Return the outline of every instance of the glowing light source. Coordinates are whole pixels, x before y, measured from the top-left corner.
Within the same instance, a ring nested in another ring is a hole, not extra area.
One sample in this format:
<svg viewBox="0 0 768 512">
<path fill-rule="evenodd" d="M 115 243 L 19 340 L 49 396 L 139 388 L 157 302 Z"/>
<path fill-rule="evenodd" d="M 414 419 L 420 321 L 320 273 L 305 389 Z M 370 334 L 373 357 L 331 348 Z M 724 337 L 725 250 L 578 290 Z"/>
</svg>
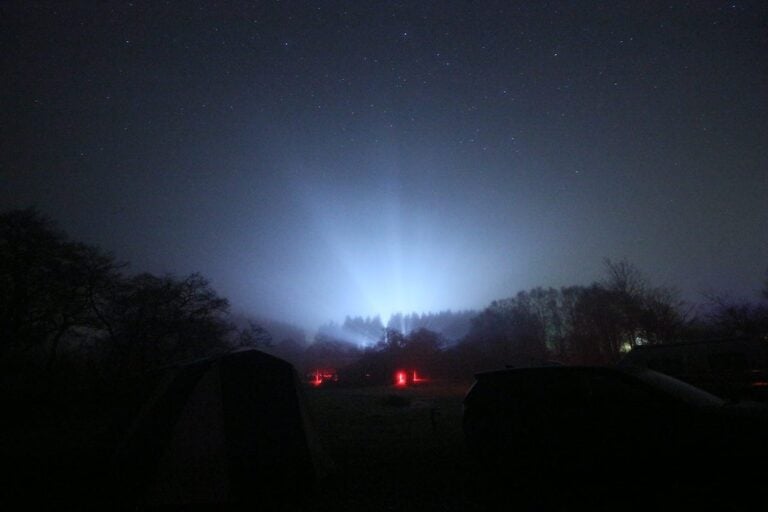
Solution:
<svg viewBox="0 0 768 512">
<path fill-rule="evenodd" d="M 394 376 L 395 386 L 400 387 L 404 387 L 408 385 L 422 383 L 428 380 L 422 376 L 420 376 L 417 370 L 397 370 Z"/>
<path fill-rule="evenodd" d="M 327 369 L 316 369 L 311 375 L 309 382 L 312 386 L 317 387 L 321 386 L 323 383 L 331 381 L 336 383 L 338 380 L 338 376 L 335 370 Z"/>
<path fill-rule="evenodd" d="M 307 180 L 301 171 L 302 180 L 291 181 L 291 187 L 295 187 L 296 199 L 310 211 L 313 229 L 324 243 L 321 252 L 306 251 L 307 265 L 333 284 L 336 293 L 315 302 L 326 312 L 318 323 L 326 322 L 331 318 L 340 318 L 339 312 L 355 317 L 379 316 L 386 327 L 391 315 L 462 309 L 477 307 L 478 298 L 467 295 L 466 289 L 482 289 L 486 285 L 464 271 L 472 266 L 486 266 L 489 250 L 477 256 L 473 248 L 484 246 L 483 241 L 456 237 L 456 233 L 462 226 L 420 201 L 412 206 L 399 181 L 401 169 L 385 165 L 376 172 L 382 178 L 370 187 L 373 195 L 367 196 L 356 193 L 353 199 L 341 203 L 336 200 L 340 186 L 327 184 L 326 180 Z M 297 286 L 305 286 L 303 277 L 296 273 Z M 374 216 L 368 214 L 371 204 L 377 204 Z M 369 340 L 359 340 L 360 345 L 370 344 Z M 393 327 L 403 330 L 403 325 Z"/>
</svg>

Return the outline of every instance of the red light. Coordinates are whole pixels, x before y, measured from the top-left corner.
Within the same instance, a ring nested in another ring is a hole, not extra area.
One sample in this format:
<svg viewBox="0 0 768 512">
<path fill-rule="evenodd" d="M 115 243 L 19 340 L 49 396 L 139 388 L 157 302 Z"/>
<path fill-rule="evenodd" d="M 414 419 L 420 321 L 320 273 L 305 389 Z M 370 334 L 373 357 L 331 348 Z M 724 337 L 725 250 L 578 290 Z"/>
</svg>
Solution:
<svg viewBox="0 0 768 512">
<path fill-rule="evenodd" d="M 327 382 L 338 382 L 338 376 L 335 369 L 316 369 L 311 375 L 309 382 L 312 386 L 318 387 L 322 385 Z"/>
<path fill-rule="evenodd" d="M 429 380 L 419 374 L 417 370 L 412 370 L 397 370 L 394 374 L 394 385 L 399 387 L 403 387 L 415 384 L 426 382 Z"/>
</svg>

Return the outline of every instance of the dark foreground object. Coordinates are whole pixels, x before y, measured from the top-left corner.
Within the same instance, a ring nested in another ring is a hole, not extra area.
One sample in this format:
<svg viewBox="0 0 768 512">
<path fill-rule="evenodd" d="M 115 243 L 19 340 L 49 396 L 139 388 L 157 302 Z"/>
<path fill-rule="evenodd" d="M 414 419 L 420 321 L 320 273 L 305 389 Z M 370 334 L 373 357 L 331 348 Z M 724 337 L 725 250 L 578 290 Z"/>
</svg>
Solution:
<svg viewBox="0 0 768 512">
<path fill-rule="evenodd" d="M 738 508 L 751 503 L 762 503 L 766 476 L 768 418 L 765 408 L 756 404 L 731 404 L 671 377 L 650 370 L 591 367 L 542 367 L 504 370 L 479 374 L 464 403 L 463 432 L 476 469 L 476 492 L 491 504 L 509 495 L 518 497 L 522 508 L 577 510 L 583 507 L 618 510 L 658 507 Z"/>
<path fill-rule="evenodd" d="M 669 375 L 721 397 L 733 400 L 750 400 L 768 403 L 768 341 L 757 338 L 740 337 L 738 338 L 717 339 L 636 346 L 619 362 L 619 366 L 648 368 Z"/>
<path fill-rule="evenodd" d="M 114 464 L 116 472 L 115 505 L 141 508 L 203 506 L 219 508 L 243 508 L 254 505 L 278 510 L 297 506 L 313 492 L 320 458 L 307 421 L 301 388 L 295 371 L 289 363 L 256 350 L 234 352 L 218 358 L 205 360 L 173 369 L 143 409 L 124 445 L 120 448 Z"/>
</svg>

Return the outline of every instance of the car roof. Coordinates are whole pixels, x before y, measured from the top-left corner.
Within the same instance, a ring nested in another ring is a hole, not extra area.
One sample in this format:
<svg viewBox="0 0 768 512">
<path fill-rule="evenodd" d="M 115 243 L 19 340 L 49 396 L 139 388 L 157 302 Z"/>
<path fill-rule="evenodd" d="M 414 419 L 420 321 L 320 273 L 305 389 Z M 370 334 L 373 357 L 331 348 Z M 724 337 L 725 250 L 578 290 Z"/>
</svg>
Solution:
<svg viewBox="0 0 768 512">
<path fill-rule="evenodd" d="M 704 406 L 718 406 L 724 403 L 722 399 L 703 390 L 672 377 L 647 368 L 639 367 L 624 367 L 588 365 L 576 365 L 572 366 L 536 366 L 502 369 L 477 373 L 475 376 L 478 382 L 501 384 L 508 378 L 515 376 L 525 376 L 525 374 L 594 374 L 609 374 L 631 376 L 667 395 L 690 404 Z"/>
<path fill-rule="evenodd" d="M 487 379 L 497 377 L 501 378 L 507 376 L 530 372 L 551 372 L 556 373 L 568 372 L 605 371 L 612 371 L 625 372 L 625 370 L 607 366 L 589 365 L 563 365 L 561 364 L 553 365 L 544 364 L 540 365 L 509 367 L 501 369 L 482 371 L 475 374 L 475 379 Z"/>
</svg>

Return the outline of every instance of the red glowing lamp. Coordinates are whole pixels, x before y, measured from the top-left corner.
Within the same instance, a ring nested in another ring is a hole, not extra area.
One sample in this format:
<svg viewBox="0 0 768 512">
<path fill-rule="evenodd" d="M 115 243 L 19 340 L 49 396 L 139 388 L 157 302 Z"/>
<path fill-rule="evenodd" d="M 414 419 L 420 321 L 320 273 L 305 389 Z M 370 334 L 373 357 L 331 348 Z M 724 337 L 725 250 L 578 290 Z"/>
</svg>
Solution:
<svg viewBox="0 0 768 512">
<path fill-rule="evenodd" d="M 334 369 L 316 369 L 311 375 L 309 382 L 313 387 L 318 387 L 327 382 L 338 382 L 338 375 Z"/>
<path fill-rule="evenodd" d="M 428 379 L 420 375 L 417 370 L 397 370 L 394 375 L 394 382 L 395 386 L 400 387 L 404 387 L 410 385 L 422 383 L 427 381 Z"/>
</svg>

